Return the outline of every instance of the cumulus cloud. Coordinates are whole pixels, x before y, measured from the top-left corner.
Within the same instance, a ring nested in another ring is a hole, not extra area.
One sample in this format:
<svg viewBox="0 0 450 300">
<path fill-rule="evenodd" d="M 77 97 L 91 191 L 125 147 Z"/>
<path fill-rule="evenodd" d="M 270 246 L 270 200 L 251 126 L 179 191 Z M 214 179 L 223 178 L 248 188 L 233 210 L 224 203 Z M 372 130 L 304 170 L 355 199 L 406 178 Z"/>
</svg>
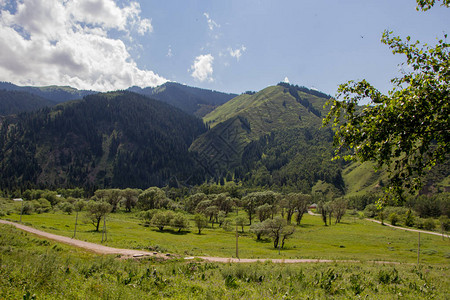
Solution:
<svg viewBox="0 0 450 300">
<path fill-rule="evenodd" d="M 214 58 L 211 54 L 207 54 L 205 55 L 200 55 L 196 57 L 193 64 L 189 70 L 190 71 L 192 71 L 191 76 L 201 82 L 207 81 L 212 82 L 213 80 L 213 68 L 212 63 L 213 65 Z"/>
<path fill-rule="evenodd" d="M 241 47 L 237 49 L 232 49 L 230 46 L 228 49 L 229 54 L 233 57 L 237 59 L 239 62 L 239 60 L 243 53 L 244 52 L 246 51 L 246 48 L 243 44 Z"/>
<path fill-rule="evenodd" d="M 136 2 L 130 2 L 127 6 L 119 7 L 113 0 L 26 0 L 17 2 L 17 8 L 13 13 L 0 5 L 0 80 L 9 81 L 19 84 L 44 85 L 53 84 L 73 86 L 77 88 L 98 90 L 102 91 L 126 88 L 133 85 L 142 86 L 155 86 L 168 81 L 151 71 L 140 69 L 130 55 L 124 42 L 118 38 L 111 38 L 109 31 L 122 32 L 125 36 L 134 33 L 142 35 L 153 31 L 150 19 L 140 18 L 140 5 Z"/>
<path fill-rule="evenodd" d="M 205 12 L 203 15 L 206 17 L 208 25 L 208 27 L 211 31 L 215 29 L 213 28 L 218 28 L 221 26 L 215 22 L 215 21 L 210 18 L 209 14 Z"/>
</svg>

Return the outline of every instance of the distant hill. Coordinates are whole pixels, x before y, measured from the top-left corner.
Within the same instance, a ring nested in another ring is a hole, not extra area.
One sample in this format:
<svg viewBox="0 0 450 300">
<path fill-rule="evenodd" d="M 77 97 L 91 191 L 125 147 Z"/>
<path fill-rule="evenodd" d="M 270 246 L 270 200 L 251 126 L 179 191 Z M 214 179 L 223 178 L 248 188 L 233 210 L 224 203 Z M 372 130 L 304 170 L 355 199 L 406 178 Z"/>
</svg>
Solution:
<svg viewBox="0 0 450 300">
<path fill-rule="evenodd" d="M 56 104 L 48 99 L 45 99 L 27 92 L 15 91 L 9 91 L 0 89 L 0 115 L 5 115 L 16 114 L 22 112 L 27 112 L 39 109 L 48 106 L 52 106 Z"/>
<path fill-rule="evenodd" d="M 323 106 L 330 97 L 322 93 L 297 86 L 282 83 L 276 86 L 268 87 L 257 93 L 245 93 L 222 105 L 204 117 L 204 121 L 212 128 L 192 143 L 190 150 L 197 153 L 201 163 L 212 176 L 219 177 L 224 176 L 238 178 L 255 185 L 264 186 L 288 187 L 310 193 L 313 185 L 320 179 L 334 185 L 337 193 L 343 193 L 345 189 L 338 162 L 331 162 L 332 154 L 332 132 L 328 129 L 320 129 L 322 122 Z"/>
<path fill-rule="evenodd" d="M 191 141 L 207 130 L 201 120 L 167 104 L 130 92 L 112 92 L 86 96 L 81 100 L 60 104 L 52 108 L 44 108 L 36 112 L 23 113 L 16 116 L 3 118 L 0 125 L 0 186 L 7 188 L 36 186 L 41 187 L 69 187 L 73 186 L 94 187 L 135 187 L 162 186 L 167 184 L 172 180 L 189 180 L 193 183 L 203 182 L 203 171 L 197 168 L 192 154 L 188 152 Z"/>
<path fill-rule="evenodd" d="M 146 87 L 148 88 L 132 87 L 128 89 L 128 90 L 165 102 L 181 109 L 190 114 L 202 117 L 222 104 L 237 96 L 237 94 L 231 94 L 210 90 L 193 87 L 188 86 L 173 82 L 168 82 L 160 86 L 154 88 Z"/>
<path fill-rule="evenodd" d="M 5 82 L 0 82 L 0 90 L 27 92 L 40 97 L 52 101 L 50 102 L 59 103 L 65 102 L 67 101 L 80 99 L 87 95 L 99 93 L 95 91 L 83 90 L 79 90 L 71 87 L 65 86 L 54 86 L 56 85 L 40 87 L 26 86 L 18 86 L 11 83 Z"/>
</svg>

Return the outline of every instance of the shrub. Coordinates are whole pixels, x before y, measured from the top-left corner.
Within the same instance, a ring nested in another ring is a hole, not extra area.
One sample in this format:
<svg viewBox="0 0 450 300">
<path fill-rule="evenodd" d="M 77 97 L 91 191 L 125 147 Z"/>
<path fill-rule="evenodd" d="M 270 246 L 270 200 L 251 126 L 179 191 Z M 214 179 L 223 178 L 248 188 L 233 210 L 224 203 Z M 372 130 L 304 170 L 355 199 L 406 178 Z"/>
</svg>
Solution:
<svg viewBox="0 0 450 300">
<path fill-rule="evenodd" d="M 377 206 L 374 204 L 370 204 L 366 206 L 364 210 L 364 215 L 368 218 L 372 218 L 376 216 L 378 212 L 377 210 Z"/>
<path fill-rule="evenodd" d="M 399 220 L 399 216 L 395 213 L 391 213 L 389 216 L 389 220 L 390 222 L 393 226 L 397 225 L 397 224 Z"/>
<path fill-rule="evenodd" d="M 410 208 L 406 214 L 405 221 L 405 226 L 410 227 L 412 227 L 414 224 L 415 223 L 414 216 L 412 213 L 411 209 Z"/>
<path fill-rule="evenodd" d="M 426 230 L 434 230 L 436 226 L 434 220 L 431 218 L 429 218 L 425 220 L 424 219 L 423 228 Z"/>
</svg>

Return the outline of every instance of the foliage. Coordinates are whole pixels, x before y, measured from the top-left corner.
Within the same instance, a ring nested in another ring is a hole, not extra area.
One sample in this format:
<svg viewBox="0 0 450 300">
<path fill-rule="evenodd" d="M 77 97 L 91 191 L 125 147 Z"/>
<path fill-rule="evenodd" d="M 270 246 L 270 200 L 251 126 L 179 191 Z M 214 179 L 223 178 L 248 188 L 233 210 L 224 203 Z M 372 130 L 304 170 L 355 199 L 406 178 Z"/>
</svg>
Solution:
<svg viewBox="0 0 450 300">
<path fill-rule="evenodd" d="M 198 234 L 200 235 L 202 230 L 207 226 L 208 222 L 205 216 L 201 214 L 198 214 L 194 215 L 194 221 L 196 226 L 198 230 Z"/>
<path fill-rule="evenodd" d="M 160 210 L 155 213 L 152 218 L 150 223 L 161 231 L 163 231 L 164 227 L 166 226 L 170 226 L 172 223 L 172 221 L 175 216 L 173 212 L 169 210 L 167 211 Z"/>
<path fill-rule="evenodd" d="M 178 232 L 181 232 L 181 230 L 190 228 L 189 227 L 189 220 L 185 215 L 181 213 L 178 213 L 173 216 L 173 217 L 170 225 L 175 228 L 178 229 Z"/>
<path fill-rule="evenodd" d="M 164 192 L 164 191 L 157 187 L 150 187 L 144 191 L 138 196 L 138 200 L 137 204 L 140 209 L 142 210 L 159 209 L 164 208 L 168 208 L 170 201 L 166 196 Z"/>
<path fill-rule="evenodd" d="M 101 219 L 105 217 L 108 213 L 110 213 L 112 208 L 111 205 L 103 201 L 94 201 L 92 200 L 87 203 L 87 213 L 86 218 L 94 225 L 95 229 L 95 231 L 99 231 L 99 227 Z"/>
<path fill-rule="evenodd" d="M 353 81 L 340 85 L 337 95 L 338 100 L 329 100 L 330 110 L 324 121 L 324 125 L 332 123 L 335 130 L 334 144 L 339 147 L 336 151 L 336 157 L 343 149 L 347 159 L 358 159 L 362 161 L 375 161 L 378 167 L 387 166 L 389 173 L 389 191 L 401 199 L 405 188 L 412 193 L 421 187 L 421 179 L 427 171 L 437 163 L 446 159 L 450 149 L 449 135 L 450 95 L 448 88 L 450 79 L 449 67 L 450 69 L 449 44 L 444 40 L 439 40 L 434 47 L 426 45 L 420 46 L 419 41 L 413 43 L 408 35 L 405 42 L 399 37 L 392 36 L 392 32 L 385 31 L 381 41 L 388 45 L 394 54 L 404 54 L 409 71 L 404 71 L 403 77 L 393 79 L 394 89 L 387 95 L 383 95 L 365 80 L 358 82 Z M 425 10 L 433 5 L 434 1 L 419 1 L 418 6 Z M 359 102 L 369 99 L 369 104 L 362 108 L 358 107 Z M 444 1 L 444 5 L 448 7 L 448 1 Z"/>
</svg>

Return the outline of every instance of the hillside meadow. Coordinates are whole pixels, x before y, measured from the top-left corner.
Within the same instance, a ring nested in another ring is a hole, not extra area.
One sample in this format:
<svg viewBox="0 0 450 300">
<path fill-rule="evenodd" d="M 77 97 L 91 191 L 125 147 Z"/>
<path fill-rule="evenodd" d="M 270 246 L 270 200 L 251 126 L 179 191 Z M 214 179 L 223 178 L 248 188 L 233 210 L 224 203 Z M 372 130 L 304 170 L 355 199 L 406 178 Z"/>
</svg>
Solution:
<svg viewBox="0 0 450 300">
<path fill-rule="evenodd" d="M 273 247 L 273 243 L 268 238 L 258 242 L 255 237 L 249 230 L 249 226 L 244 226 L 244 233 L 239 226 L 239 258 L 296 258 L 369 261 L 389 261 L 405 263 L 417 263 L 417 251 L 418 233 L 395 229 L 352 216 L 346 215 L 341 223 L 324 226 L 320 216 L 314 216 L 305 214 L 300 226 L 295 226 L 296 230 L 292 237 L 286 241 L 285 247 L 280 252 Z M 231 231 L 226 231 L 215 224 L 213 229 L 210 224 L 199 235 L 192 219 L 189 230 L 178 231 L 166 226 L 162 232 L 155 227 L 145 225 L 135 213 L 118 212 L 107 215 L 107 240 L 103 245 L 120 248 L 140 249 L 165 252 L 181 256 L 202 256 L 235 257 L 236 253 L 236 237 L 234 226 Z M 57 212 L 21 216 L 23 223 L 48 232 L 69 237 L 73 236 L 75 221 L 75 214 L 70 215 Z M 421 234 L 421 263 L 450 265 L 450 240 L 435 235 Z M 84 218 L 83 213 L 80 213 L 76 237 L 78 239 L 96 243 L 101 243 L 103 233 L 94 231 L 95 227 Z M 2 218 L 18 222 L 20 216 L 13 214 Z M 237 214 L 231 213 L 228 218 L 232 219 Z"/>
<path fill-rule="evenodd" d="M 444 299 L 450 292 L 449 265 L 423 264 L 419 266 L 408 264 L 390 265 L 367 263 L 298 264 L 294 265 L 268 263 L 242 264 L 223 264 L 177 259 L 158 261 L 153 258 L 121 260 L 114 256 L 95 255 L 75 248 L 41 239 L 7 225 L 0 225 L 0 298 L 9 299 L 158 299 L 166 298 L 175 299 L 267 299 L 347 299 L 351 298 L 382 299 L 414 298 L 419 299 Z"/>
</svg>

